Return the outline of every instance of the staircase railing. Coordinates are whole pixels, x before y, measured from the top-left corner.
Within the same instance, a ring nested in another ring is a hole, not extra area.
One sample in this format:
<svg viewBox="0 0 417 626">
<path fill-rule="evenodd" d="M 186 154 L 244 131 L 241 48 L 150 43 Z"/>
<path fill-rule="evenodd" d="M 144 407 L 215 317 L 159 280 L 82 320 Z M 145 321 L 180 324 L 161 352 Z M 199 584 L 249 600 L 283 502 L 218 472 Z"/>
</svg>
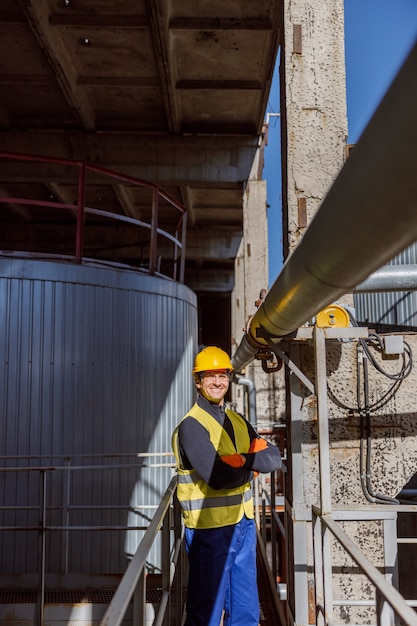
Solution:
<svg viewBox="0 0 417 626">
<path fill-rule="evenodd" d="M 378 626 L 388 626 L 399 623 L 409 626 L 417 626 L 417 614 L 396 588 L 391 584 L 390 580 L 373 565 L 359 548 L 344 531 L 334 518 L 337 513 L 336 511 L 331 514 L 321 514 L 319 508 L 312 506 L 313 516 L 315 587 L 318 626 L 333 624 L 333 609 L 336 604 L 349 605 L 360 605 L 361 601 L 347 599 L 338 601 L 333 600 L 332 585 L 333 570 L 331 561 L 330 538 L 331 535 L 356 564 L 375 589 L 375 600 L 363 601 L 362 605 L 376 605 L 376 617 Z M 382 519 L 384 510 L 379 512 Z M 392 578 L 392 572 L 388 574 L 388 578 Z M 378 514 L 374 513 L 374 520 Z M 346 518 L 346 514 L 340 518 Z"/>
<path fill-rule="evenodd" d="M 133 597 L 133 626 L 142 626 L 146 619 L 146 558 L 159 532 L 163 533 L 161 546 L 162 558 L 162 594 L 158 610 L 153 622 L 153 626 L 170 625 L 181 626 L 183 609 L 182 595 L 185 573 L 185 566 L 182 547 L 182 533 L 181 516 L 177 499 L 173 497 L 176 490 L 176 475 L 171 481 L 147 530 L 117 589 L 109 606 L 101 622 L 101 626 L 118 626 L 122 623 L 128 607 Z M 173 611 L 172 607 L 173 594 L 175 599 Z"/>
<path fill-rule="evenodd" d="M 24 533 L 24 540 L 17 545 L 26 545 L 30 533 L 39 533 L 38 574 L 29 574 L 24 587 L 16 588 L 16 603 L 25 591 L 30 592 L 35 604 L 35 624 L 42 626 L 48 620 L 45 615 L 46 597 L 49 593 L 54 575 L 62 575 L 63 588 L 68 589 L 67 574 L 81 583 L 85 574 L 75 574 L 68 554 L 71 538 L 79 532 L 96 533 L 142 533 L 140 542 L 113 596 L 102 623 L 114 626 L 120 624 L 128 607 L 131 613 L 133 600 L 133 626 L 142 626 L 146 623 L 145 614 L 153 607 L 147 599 L 147 585 L 152 586 L 149 595 L 159 607 L 153 626 L 163 624 L 180 625 L 183 608 L 182 600 L 186 566 L 183 549 L 181 515 L 175 494 L 176 490 L 176 475 L 172 478 L 160 502 L 153 505 L 138 504 L 134 501 L 123 503 L 110 502 L 95 504 L 80 499 L 74 500 L 82 477 L 97 472 L 137 472 L 149 469 L 155 472 L 154 486 L 160 483 L 159 473 L 168 471 L 172 475 L 171 453 L 140 453 L 128 455 L 108 455 L 88 455 L 89 464 L 76 465 L 71 457 L 64 457 L 65 464 L 54 464 L 38 457 L 0 457 L 4 465 L 0 470 L 5 500 L 0 508 L 2 518 L 0 533 Z M 132 519 L 120 525 L 120 514 L 138 512 L 143 509 L 156 511 L 146 524 L 137 525 Z M 52 549 L 52 536 L 61 533 L 59 572 L 47 568 Z M 64 477 L 59 483 L 63 488 L 52 497 L 51 478 L 60 474 Z M 23 504 L 19 497 L 30 483 L 33 497 Z M 111 575 L 112 587 L 107 587 L 112 594 L 115 579 L 120 580 L 120 571 L 103 572 Z M 117 521 L 109 524 L 105 514 L 111 511 L 116 511 Z M 87 518 L 71 520 L 69 516 L 81 511 Z M 149 564 L 158 562 L 157 573 L 153 574 Z M 155 463 L 151 463 L 151 456 L 160 459 Z M 33 572 L 33 561 L 27 571 Z M 5 582 L 9 577 L 3 571 Z M 76 460 L 85 460 L 82 455 Z M 36 492 L 40 493 L 36 503 Z M 114 462 L 120 456 L 120 463 Z M 75 473 L 79 480 L 72 478 Z M 36 462 L 36 466 L 27 464 Z"/>
</svg>

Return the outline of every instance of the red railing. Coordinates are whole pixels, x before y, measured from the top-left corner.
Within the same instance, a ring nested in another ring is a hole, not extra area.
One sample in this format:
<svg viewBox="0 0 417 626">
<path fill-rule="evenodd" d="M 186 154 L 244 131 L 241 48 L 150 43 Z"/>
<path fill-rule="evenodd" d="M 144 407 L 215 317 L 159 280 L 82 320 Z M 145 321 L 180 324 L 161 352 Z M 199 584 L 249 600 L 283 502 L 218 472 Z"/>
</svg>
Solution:
<svg viewBox="0 0 417 626">
<path fill-rule="evenodd" d="M 185 248 L 186 230 L 186 209 L 182 204 L 156 184 L 85 162 L 60 158 L 5 152 L 0 152 L 0 159 L 19 161 L 30 163 L 41 163 L 72 167 L 78 170 L 77 178 L 78 184 L 77 204 L 69 204 L 65 202 L 49 201 L 29 198 L 11 197 L 0 196 L 0 203 L 37 206 L 41 206 L 47 208 L 77 211 L 74 261 L 81 263 L 88 258 L 84 254 L 84 226 L 86 214 L 101 216 L 120 222 L 124 222 L 150 231 L 148 268 L 141 267 L 141 271 L 146 271 L 152 275 L 158 274 L 184 283 Z M 150 189 L 152 196 L 151 216 L 150 223 L 140 220 L 108 211 L 85 206 L 86 176 L 90 172 L 135 186 Z M 158 252 L 157 247 L 158 235 L 171 243 L 173 248 L 172 258 L 169 265 L 172 269 L 172 276 L 162 275 L 157 267 Z M 161 199 L 178 212 L 180 216 L 176 223 L 173 234 L 159 227 L 159 208 Z"/>
</svg>

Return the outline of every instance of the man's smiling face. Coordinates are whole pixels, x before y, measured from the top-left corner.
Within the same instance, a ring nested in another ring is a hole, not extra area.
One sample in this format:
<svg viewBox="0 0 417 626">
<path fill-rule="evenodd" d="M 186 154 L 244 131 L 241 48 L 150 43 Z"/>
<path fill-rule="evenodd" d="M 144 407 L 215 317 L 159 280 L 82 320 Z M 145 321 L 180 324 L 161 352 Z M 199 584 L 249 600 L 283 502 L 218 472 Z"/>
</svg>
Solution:
<svg viewBox="0 0 417 626">
<path fill-rule="evenodd" d="M 224 401 L 224 397 L 228 391 L 229 385 L 229 374 L 227 370 L 213 370 L 200 373 L 200 382 L 196 382 L 196 386 L 200 393 L 210 402 L 222 405 Z"/>
</svg>

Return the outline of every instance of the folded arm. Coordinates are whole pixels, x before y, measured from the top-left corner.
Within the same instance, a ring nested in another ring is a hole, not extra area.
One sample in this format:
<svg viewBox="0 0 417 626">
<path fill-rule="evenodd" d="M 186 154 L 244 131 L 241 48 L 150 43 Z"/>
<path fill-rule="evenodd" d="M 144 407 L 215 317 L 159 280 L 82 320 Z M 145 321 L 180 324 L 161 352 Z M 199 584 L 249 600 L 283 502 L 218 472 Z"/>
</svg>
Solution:
<svg viewBox="0 0 417 626">
<path fill-rule="evenodd" d="M 214 489 L 233 488 L 238 487 L 248 482 L 253 479 L 254 473 L 251 468 L 234 466 L 227 463 L 221 459 L 211 441 L 207 430 L 196 420 L 189 415 L 181 424 L 178 432 L 180 449 L 184 464 L 189 469 L 193 468 L 206 483 Z"/>
</svg>

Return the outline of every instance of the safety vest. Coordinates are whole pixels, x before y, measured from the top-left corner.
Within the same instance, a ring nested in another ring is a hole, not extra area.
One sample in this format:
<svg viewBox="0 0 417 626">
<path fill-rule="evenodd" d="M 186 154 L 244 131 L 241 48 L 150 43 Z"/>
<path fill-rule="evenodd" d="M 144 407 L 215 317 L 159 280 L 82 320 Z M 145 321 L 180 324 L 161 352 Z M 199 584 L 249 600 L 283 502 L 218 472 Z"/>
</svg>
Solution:
<svg viewBox="0 0 417 626">
<path fill-rule="evenodd" d="M 179 450 L 178 435 L 179 424 L 172 435 L 172 446 L 177 464 L 177 496 L 181 506 L 185 526 L 189 528 L 209 528 L 220 527 L 238 523 L 244 515 L 251 519 L 255 516 L 250 481 L 237 488 L 215 490 L 202 480 L 194 469 L 189 470 L 184 467 Z M 190 416 L 198 420 L 203 427 L 208 431 L 211 442 L 220 456 L 234 454 L 238 451 L 243 454 L 249 450 L 250 442 L 247 426 L 243 418 L 235 412 L 229 410 L 225 410 L 232 423 L 235 436 L 236 448 L 226 431 L 213 417 L 196 403 L 183 419 Z"/>
</svg>

